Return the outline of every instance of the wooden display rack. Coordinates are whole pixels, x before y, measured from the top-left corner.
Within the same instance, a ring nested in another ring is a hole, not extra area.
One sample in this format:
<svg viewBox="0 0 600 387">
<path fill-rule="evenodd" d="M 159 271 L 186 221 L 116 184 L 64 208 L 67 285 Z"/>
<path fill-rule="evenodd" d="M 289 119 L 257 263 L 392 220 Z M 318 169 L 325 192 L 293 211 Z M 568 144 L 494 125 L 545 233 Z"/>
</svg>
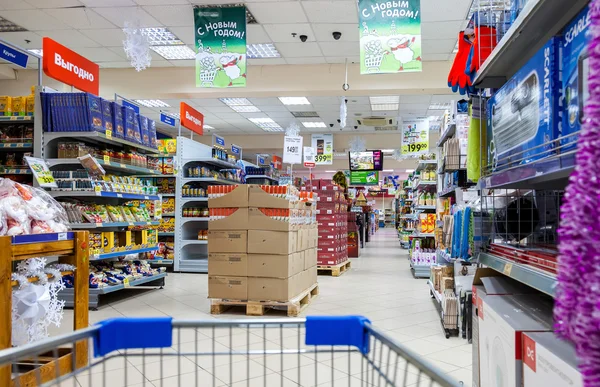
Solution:
<svg viewBox="0 0 600 387">
<path fill-rule="evenodd" d="M 325 265 L 321 266 L 321 265 L 317 266 L 318 272 L 318 274 L 332 274 L 330 275 L 334 277 L 338 277 L 340 276 L 351 268 L 351 262 L 352 261 L 348 260 L 338 265 Z"/>
<path fill-rule="evenodd" d="M 313 298 L 319 294 L 318 284 L 315 284 L 287 302 L 265 301 L 243 301 L 219 299 L 213 299 L 211 305 L 211 314 L 221 314 L 233 307 L 242 307 L 246 308 L 246 315 L 251 316 L 263 316 L 267 310 L 272 309 L 283 310 L 287 312 L 288 317 L 297 317 L 309 304 Z"/>
<path fill-rule="evenodd" d="M 14 262 L 31 258 L 49 256 L 59 256 L 59 262 L 75 266 L 75 272 L 63 272 L 63 274 L 73 274 L 75 299 L 73 329 L 77 330 L 89 327 L 88 304 L 89 278 L 88 231 L 78 231 L 65 233 L 32 235 L 14 237 L 4 236 L 0 237 L 0 350 L 12 347 L 12 287 L 19 285 L 11 279 L 12 267 Z M 60 376 L 65 375 L 88 364 L 88 341 L 84 340 L 75 344 L 73 353 L 70 348 L 59 348 L 56 356 L 52 352 L 48 354 L 41 354 L 35 359 L 22 359 L 18 364 L 8 365 L 0 367 L 0 386 L 36 386 L 40 382 L 44 384 Z M 35 282 L 37 278 L 30 278 L 29 282 Z M 19 367 L 15 373 L 15 367 Z"/>
</svg>

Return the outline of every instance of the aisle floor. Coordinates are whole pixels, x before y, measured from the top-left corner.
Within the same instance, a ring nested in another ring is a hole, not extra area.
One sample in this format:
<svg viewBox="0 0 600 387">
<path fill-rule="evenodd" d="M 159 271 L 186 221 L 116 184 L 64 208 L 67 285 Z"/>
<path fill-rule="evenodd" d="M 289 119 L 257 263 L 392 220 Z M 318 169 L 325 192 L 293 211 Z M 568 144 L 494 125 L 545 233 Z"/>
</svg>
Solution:
<svg viewBox="0 0 600 387">
<path fill-rule="evenodd" d="M 465 385 L 471 386 L 472 347 L 466 340 L 454 337 L 446 339 L 441 328 L 438 314 L 430 297 L 426 280 L 413 278 L 410 272 L 407 251 L 400 248 L 396 232 L 392 229 L 382 229 L 375 234 L 358 259 L 353 259 L 351 270 L 339 277 L 319 276 L 320 293 L 305 310 L 306 315 L 364 315 L 398 342 L 416 352 Z M 265 366 L 261 356 L 252 356 L 250 361 L 243 356 L 233 356 L 234 367 L 229 367 L 229 356 L 219 357 L 215 368 L 209 358 L 184 358 L 180 364 L 173 358 L 165 358 L 162 375 L 155 363 L 159 357 L 150 358 L 144 367 L 140 358 L 131 357 L 125 362 L 122 358 L 109 361 L 106 384 L 111 387 L 144 385 L 148 386 L 177 385 L 177 371 L 180 366 L 181 386 L 194 386 L 196 374 L 201 386 L 239 385 L 262 386 L 295 385 L 300 373 L 302 386 L 315 386 L 314 372 L 318 372 L 318 385 L 361 385 L 359 363 L 353 364 L 352 371 L 348 371 L 348 354 L 343 354 L 334 364 L 335 373 L 331 369 L 331 355 L 317 359 L 320 364 L 317 368 L 310 354 L 303 356 L 298 370 L 299 359 L 295 354 L 281 364 L 279 355 Z M 164 289 L 132 290 L 107 298 L 99 310 L 90 312 L 90 323 L 113 317 L 171 316 L 177 319 L 213 320 L 247 317 L 241 313 L 213 316 L 209 314 L 210 304 L 207 298 L 207 276 L 202 274 L 186 274 L 170 273 Z M 262 329 L 248 331 L 240 330 L 233 335 L 233 342 L 250 343 L 251 349 L 260 348 L 266 343 L 268 349 L 291 348 L 297 348 L 298 331 L 290 328 L 282 337 L 277 333 L 263 338 Z M 198 335 L 186 333 L 182 334 L 181 345 L 189 350 L 195 348 L 196 339 L 199 344 L 212 345 L 211 332 L 199 331 Z M 102 385 L 102 367 L 96 367 L 89 376 L 80 376 L 79 384 L 83 387 L 90 385 Z M 217 347 L 227 352 L 229 345 L 229 333 L 227 329 L 222 335 L 215 334 Z M 407 385 L 416 385 L 418 378 L 414 369 L 410 369 Z M 65 311 L 64 329 L 70 325 L 71 311 Z M 282 316 L 266 314 L 265 318 L 273 318 Z M 123 380 L 127 363 L 127 383 Z M 172 353 L 179 348 L 175 344 Z"/>
</svg>

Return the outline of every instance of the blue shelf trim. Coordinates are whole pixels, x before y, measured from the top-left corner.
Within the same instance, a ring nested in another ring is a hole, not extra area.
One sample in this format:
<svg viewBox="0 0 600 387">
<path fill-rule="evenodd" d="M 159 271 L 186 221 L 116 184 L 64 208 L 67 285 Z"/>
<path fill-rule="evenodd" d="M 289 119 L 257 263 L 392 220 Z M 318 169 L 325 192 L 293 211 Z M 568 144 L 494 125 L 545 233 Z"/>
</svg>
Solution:
<svg viewBox="0 0 600 387">
<path fill-rule="evenodd" d="M 62 233 L 53 233 L 43 234 L 21 235 L 12 237 L 12 243 L 15 244 L 38 243 L 45 242 L 50 242 L 68 240 L 73 240 L 75 234 L 72 232 L 66 232 Z"/>
</svg>

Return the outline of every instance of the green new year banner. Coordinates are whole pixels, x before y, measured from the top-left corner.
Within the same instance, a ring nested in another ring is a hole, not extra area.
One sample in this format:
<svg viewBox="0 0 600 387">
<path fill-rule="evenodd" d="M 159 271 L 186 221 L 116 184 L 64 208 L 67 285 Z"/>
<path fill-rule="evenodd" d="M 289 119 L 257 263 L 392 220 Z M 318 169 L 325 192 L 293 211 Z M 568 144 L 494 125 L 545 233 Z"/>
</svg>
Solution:
<svg viewBox="0 0 600 387">
<path fill-rule="evenodd" d="M 350 185 L 379 185 L 379 171 L 350 171 Z"/>
<path fill-rule="evenodd" d="M 361 69 L 361 74 L 412 72 L 422 71 L 421 50 L 421 29 L 420 0 L 359 0 L 360 57 Z"/>
<path fill-rule="evenodd" d="M 246 7 L 224 7 L 222 8 L 194 8 L 196 53 L 196 86 L 206 88 L 246 87 L 246 71 L 247 67 L 246 54 Z"/>
</svg>

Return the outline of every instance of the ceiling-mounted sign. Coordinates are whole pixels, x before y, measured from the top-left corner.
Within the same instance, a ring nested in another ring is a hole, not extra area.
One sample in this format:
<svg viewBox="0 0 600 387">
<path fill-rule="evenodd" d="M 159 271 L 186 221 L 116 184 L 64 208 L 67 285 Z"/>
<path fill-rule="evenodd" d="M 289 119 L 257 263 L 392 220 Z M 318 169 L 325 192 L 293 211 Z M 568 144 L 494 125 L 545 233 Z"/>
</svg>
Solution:
<svg viewBox="0 0 600 387">
<path fill-rule="evenodd" d="M 182 126 L 200 135 L 203 135 L 203 128 L 204 118 L 203 114 L 199 112 L 187 104 L 181 101 L 180 106 L 180 122 Z"/>
<path fill-rule="evenodd" d="M 206 88 L 246 87 L 246 71 L 247 67 L 246 56 L 246 7 L 197 8 L 194 9 L 196 52 L 196 86 Z"/>
<path fill-rule="evenodd" d="M 362 186 L 367 185 L 378 185 L 379 181 L 379 171 L 350 171 L 350 185 L 358 185 Z"/>
<path fill-rule="evenodd" d="M 241 156 L 241 147 L 239 147 L 235 145 L 232 144 L 231 146 L 231 150 L 232 154 L 236 155 L 239 159 Z"/>
<path fill-rule="evenodd" d="M 283 162 L 290 164 L 302 164 L 302 159 L 303 137 L 299 136 L 284 136 L 284 145 Z"/>
<path fill-rule="evenodd" d="M 136 104 L 130 102 L 124 99 L 122 101 L 122 106 L 128 107 L 132 108 L 138 115 L 140 112 L 140 107 Z"/>
<path fill-rule="evenodd" d="M 333 134 L 313 134 L 311 137 L 311 147 L 316 150 L 315 161 L 315 165 L 329 165 L 333 164 Z"/>
<path fill-rule="evenodd" d="M 91 93 L 95 95 L 99 95 L 99 66 L 82 56 L 47 37 L 44 37 L 42 46 L 44 54 L 43 57 L 43 70 L 46 75 L 59 81 L 72 86 L 80 90 Z"/>
<path fill-rule="evenodd" d="M 315 149 L 311 147 L 304 147 L 303 150 L 303 154 L 304 167 L 310 168 L 314 168 L 316 166 L 315 161 Z"/>
<path fill-rule="evenodd" d="M 225 139 L 222 137 L 215 134 L 213 134 L 213 146 L 219 146 L 224 148 L 225 146 Z"/>
<path fill-rule="evenodd" d="M 160 121 L 166 124 L 167 125 L 174 127 L 176 126 L 176 118 L 173 117 L 164 113 L 161 113 L 160 116 Z"/>
<path fill-rule="evenodd" d="M 429 120 L 417 120 L 419 121 L 403 122 L 401 136 L 401 153 L 404 155 L 416 155 L 428 152 L 429 150 Z"/>
<path fill-rule="evenodd" d="M 6 61 L 14 64 L 20 67 L 25 68 L 27 67 L 29 56 L 26 54 L 16 50 L 4 44 L 0 43 L 0 58 Z"/>
<path fill-rule="evenodd" d="M 259 155 L 257 155 L 257 165 L 262 166 L 266 165 L 266 162 L 264 157 Z"/>
<path fill-rule="evenodd" d="M 397 0 L 393 1 L 381 0 L 359 0 L 360 62 L 361 74 L 389 73 L 422 71 L 421 48 L 421 27 L 420 0 Z"/>
</svg>

